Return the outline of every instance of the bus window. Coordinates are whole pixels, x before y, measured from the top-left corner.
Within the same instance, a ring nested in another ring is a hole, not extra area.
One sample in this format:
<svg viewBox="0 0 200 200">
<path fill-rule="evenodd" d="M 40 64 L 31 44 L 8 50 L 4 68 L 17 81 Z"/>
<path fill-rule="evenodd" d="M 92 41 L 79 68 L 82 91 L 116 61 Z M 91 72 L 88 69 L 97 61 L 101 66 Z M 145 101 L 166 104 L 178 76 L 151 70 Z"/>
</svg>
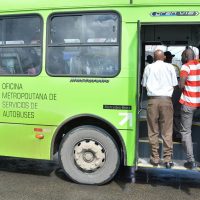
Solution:
<svg viewBox="0 0 200 200">
<path fill-rule="evenodd" d="M 47 72 L 51 75 L 83 76 L 113 76 L 117 74 L 119 70 L 119 63 L 118 58 L 119 52 L 118 29 L 118 16 L 115 14 L 86 14 L 82 15 L 67 16 L 60 16 L 56 15 L 51 18 L 50 26 L 50 30 L 49 45 L 47 51 Z"/>
<path fill-rule="evenodd" d="M 50 39 L 50 43 L 53 44 L 62 44 L 63 42 L 68 43 L 111 43 L 116 43 L 118 39 L 118 16 L 115 14 L 87 14 L 89 15 L 61 16 L 52 17 L 51 24 Z"/>
<path fill-rule="evenodd" d="M 53 44 L 61 44 L 65 42 L 67 40 L 69 40 L 70 43 L 80 43 L 80 37 L 81 33 L 79 16 L 60 16 L 58 17 L 54 17 L 51 19 L 51 23 L 50 40 L 51 40 L 50 43 Z"/>
<path fill-rule="evenodd" d="M 2 18 L 0 22 L 0 37 L 2 34 L 2 41 L 0 44 L 0 74 L 5 75 L 36 75 L 40 72 L 41 64 L 41 44 L 42 38 L 41 31 L 41 19 L 36 16 L 29 16 L 25 17 Z M 1 22 L 6 25 L 1 27 Z"/>
<path fill-rule="evenodd" d="M 41 28 L 40 22 L 42 20 L 38 17 L 17 17 L 15 18 L 9 18 L 5 19 L 5 22 L 6 26 L 4 31 L 5 33 L 5 41 L 12 41 L 18 43 L 16 42 L 21 41 L 25 44 L 31 44 L 33 40 L 36 40 L 37 38 L 38 43 L 41 43 L 41 36 L 40 32 Z"/>
<path fill-rule="evenodd" d="M 117 22 L 118 24 L 118 19 L 117 15 L 91 15 L 93 16 L 88 15 L 84 17 L 87 19 L 85 19 L 88 25 L 87 28 L 87 42 L 90 43 L 94 43 L 98 42 L 105 43 L 116 43 L 118 39 L 117 32 L 118 32 L 117 28 L 118 30 Z"/>
<path fill-rule="evenodd" d="M 8 74 L 16 75 L 24 74 L 33 75 L 37 74 L 39 72 L 40 68 L 40 56 L 41 54 L 38 55 L 35 50 L 36 49 L 38 49 L 40 51 L 39 47 L 35 47 L 33 48 L 29 47 L 25 47 L 21 48 L 14 47 L 12 48 L 0 48 L 0 69 L 1 67 L 4 71 L 4 73 L 2 71 L 1 74 L 7 74 L 6 72 L 8 72 Z M 35 68 L 35 70 L 37 70 L 35 74 L 32 74 L 28 73 L 28 70 L 32 69 L 30 68 Z"/>
<path fill-rule="evenodd" d="M 97 47 L 93 46 L 89 47 L 72 47 L 56 48 L 58 47 L 49 48 L 48 54 L 48 58 L 47 62 L 48 72 L 53 75 L 54 74 L 75 75 L 98 76 L 112 76 L 112 75 L 117 73 L 118 69 L 118 48 L 114 46 L 113 47 L 101 46 Z"/>
</svg>

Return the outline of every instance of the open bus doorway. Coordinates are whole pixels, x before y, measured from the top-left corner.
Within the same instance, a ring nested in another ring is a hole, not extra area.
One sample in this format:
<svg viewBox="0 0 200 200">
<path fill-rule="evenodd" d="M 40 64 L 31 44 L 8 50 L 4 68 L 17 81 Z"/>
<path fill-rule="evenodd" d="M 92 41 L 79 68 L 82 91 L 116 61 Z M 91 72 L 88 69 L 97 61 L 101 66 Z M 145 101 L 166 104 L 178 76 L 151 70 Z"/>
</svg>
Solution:
<svg viewBox="0 0 200 200">
<path fill-rule="evenodd" d="M 181 58 L 181 53 L 185 50 L 186 46 L 190 46 L 194 51 L 197 59 L 199 59 L 200 33 L 200 25 L 195 24 L 187 25 L 168 25 L 141 25 L 141 31 L 142 49 L 140 83 L 146 64 L 147 56 L 153 56 L 154 50 L 160 49 L 165 52 L 170 51 L 173 56 L 172 64 L 176 65 L 180 71 L 182 65 Z M 150 147 L 148 138 L 148 134 L 146 118 L 147 99 L 147 94 L 145 88 L 141 87 L 140 93 L 139 124 L 139 151 L 138 166 L 143 167 L 154 167 L 149 163 L 150 157 Z M 198 153 L 200 148 L 200 134 L 199 136 L 200 128 L 200 110 L 197 110 L 194 115 L 193 121 L 192 132 L 193 145 L 194 155 L 197 162 L 200 162 L 200 154 Z M 175 165 L 173 168 L 176 169 L 187 169 L 184 167 L 184 163 L 186 160 L 186 156 L 183 150 L 181 140 L 179 141 L 173 141 L 173 156 L 172 158 Z M 163 159 L 163 141 L 160 135 L 159 144 L 159 151 L 161 159 Z"/>
</svg>

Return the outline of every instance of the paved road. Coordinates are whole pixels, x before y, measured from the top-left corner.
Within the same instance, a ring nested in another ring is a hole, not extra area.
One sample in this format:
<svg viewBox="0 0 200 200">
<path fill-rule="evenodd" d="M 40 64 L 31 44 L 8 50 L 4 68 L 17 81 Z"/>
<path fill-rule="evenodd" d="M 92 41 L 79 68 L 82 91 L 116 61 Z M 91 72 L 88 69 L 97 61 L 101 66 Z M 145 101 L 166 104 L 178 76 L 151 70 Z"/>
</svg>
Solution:
<svg viewBox="0 0 200 200">
<path fill-rule="evenodd" d="M 124 183 L 121 179 L 117 178 L 111 182 L 103 186 L 94 186 L 80 185 L 70 182 L 59 168 L 57 162 L 37 161 L 0 157 L 0 200 L 75 200 L 133 200 L 200 200 L 200 173 L 196 172 L 191 172 L 187 174 L 184 172 L 179 172 L 175 171 L 168 174 L 169 170 L 159 170 L 159 172 L 155 172 L 155 170 L 141 171 L 137 172 L 137 180 L 135 184 L 131 183 Z"/>
</svg>

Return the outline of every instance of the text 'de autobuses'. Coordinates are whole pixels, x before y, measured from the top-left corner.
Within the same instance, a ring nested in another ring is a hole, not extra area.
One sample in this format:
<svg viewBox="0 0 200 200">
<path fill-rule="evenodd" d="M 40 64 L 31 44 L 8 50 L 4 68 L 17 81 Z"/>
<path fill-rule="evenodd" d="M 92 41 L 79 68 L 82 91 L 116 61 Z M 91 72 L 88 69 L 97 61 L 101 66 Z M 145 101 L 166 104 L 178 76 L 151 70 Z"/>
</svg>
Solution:
<svg viewBox="0 0 200 200">
<path fill-rule="evenodd" d="M 49 101 L 56 101 L 57 99 L 57 94 L 53 93 L 49 93 L 31 92 L 27 92 L 27 89 L 25 85 L 21 83 L 6 83 L 6 82 L 1 84 L 1 103 L 2 111 L 1 115 L 6 118 L 12 117 L 13 118 L 35 118 L 36 116 L 36 112 L 39 108 L 40 110 L 40 105 L 42 102 Z"/>
</svg>

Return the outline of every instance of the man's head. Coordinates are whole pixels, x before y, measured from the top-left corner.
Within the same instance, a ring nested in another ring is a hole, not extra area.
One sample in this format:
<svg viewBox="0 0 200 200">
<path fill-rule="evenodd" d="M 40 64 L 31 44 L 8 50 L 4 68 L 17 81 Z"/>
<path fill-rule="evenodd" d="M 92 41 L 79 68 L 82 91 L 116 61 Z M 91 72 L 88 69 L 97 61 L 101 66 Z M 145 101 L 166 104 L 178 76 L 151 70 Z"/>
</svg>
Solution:
<svg viewBox="0 0 200 200">
<path fill-rule="evenodd" d="M 159 60 L 164 61 L 165 60 L 165 56 L 163 51 L 161 50 L 156 50 L 154 53 L 154 59 L 155 61 Z"/>
<path fill-rule="evenodd" d="M 165 57 L 165 62 L 170 63 L 172 63 L 172 60 L 175 55 L 171 54 L 171 52 L 170 51 L 166 51 L 165 53 L 164 51 L 164 54 L 166 58 Z"/>
<path fill-rule="evenodd" d="M 187 48 L 182 52 L 182 60 L 181 58 L 182 64 L 184 64 L 190 61 L 190 60 L 194 60 L 195 58 L 195 54 L 193 50 L 189 47 L 185 47 Z"/>
</svg>

